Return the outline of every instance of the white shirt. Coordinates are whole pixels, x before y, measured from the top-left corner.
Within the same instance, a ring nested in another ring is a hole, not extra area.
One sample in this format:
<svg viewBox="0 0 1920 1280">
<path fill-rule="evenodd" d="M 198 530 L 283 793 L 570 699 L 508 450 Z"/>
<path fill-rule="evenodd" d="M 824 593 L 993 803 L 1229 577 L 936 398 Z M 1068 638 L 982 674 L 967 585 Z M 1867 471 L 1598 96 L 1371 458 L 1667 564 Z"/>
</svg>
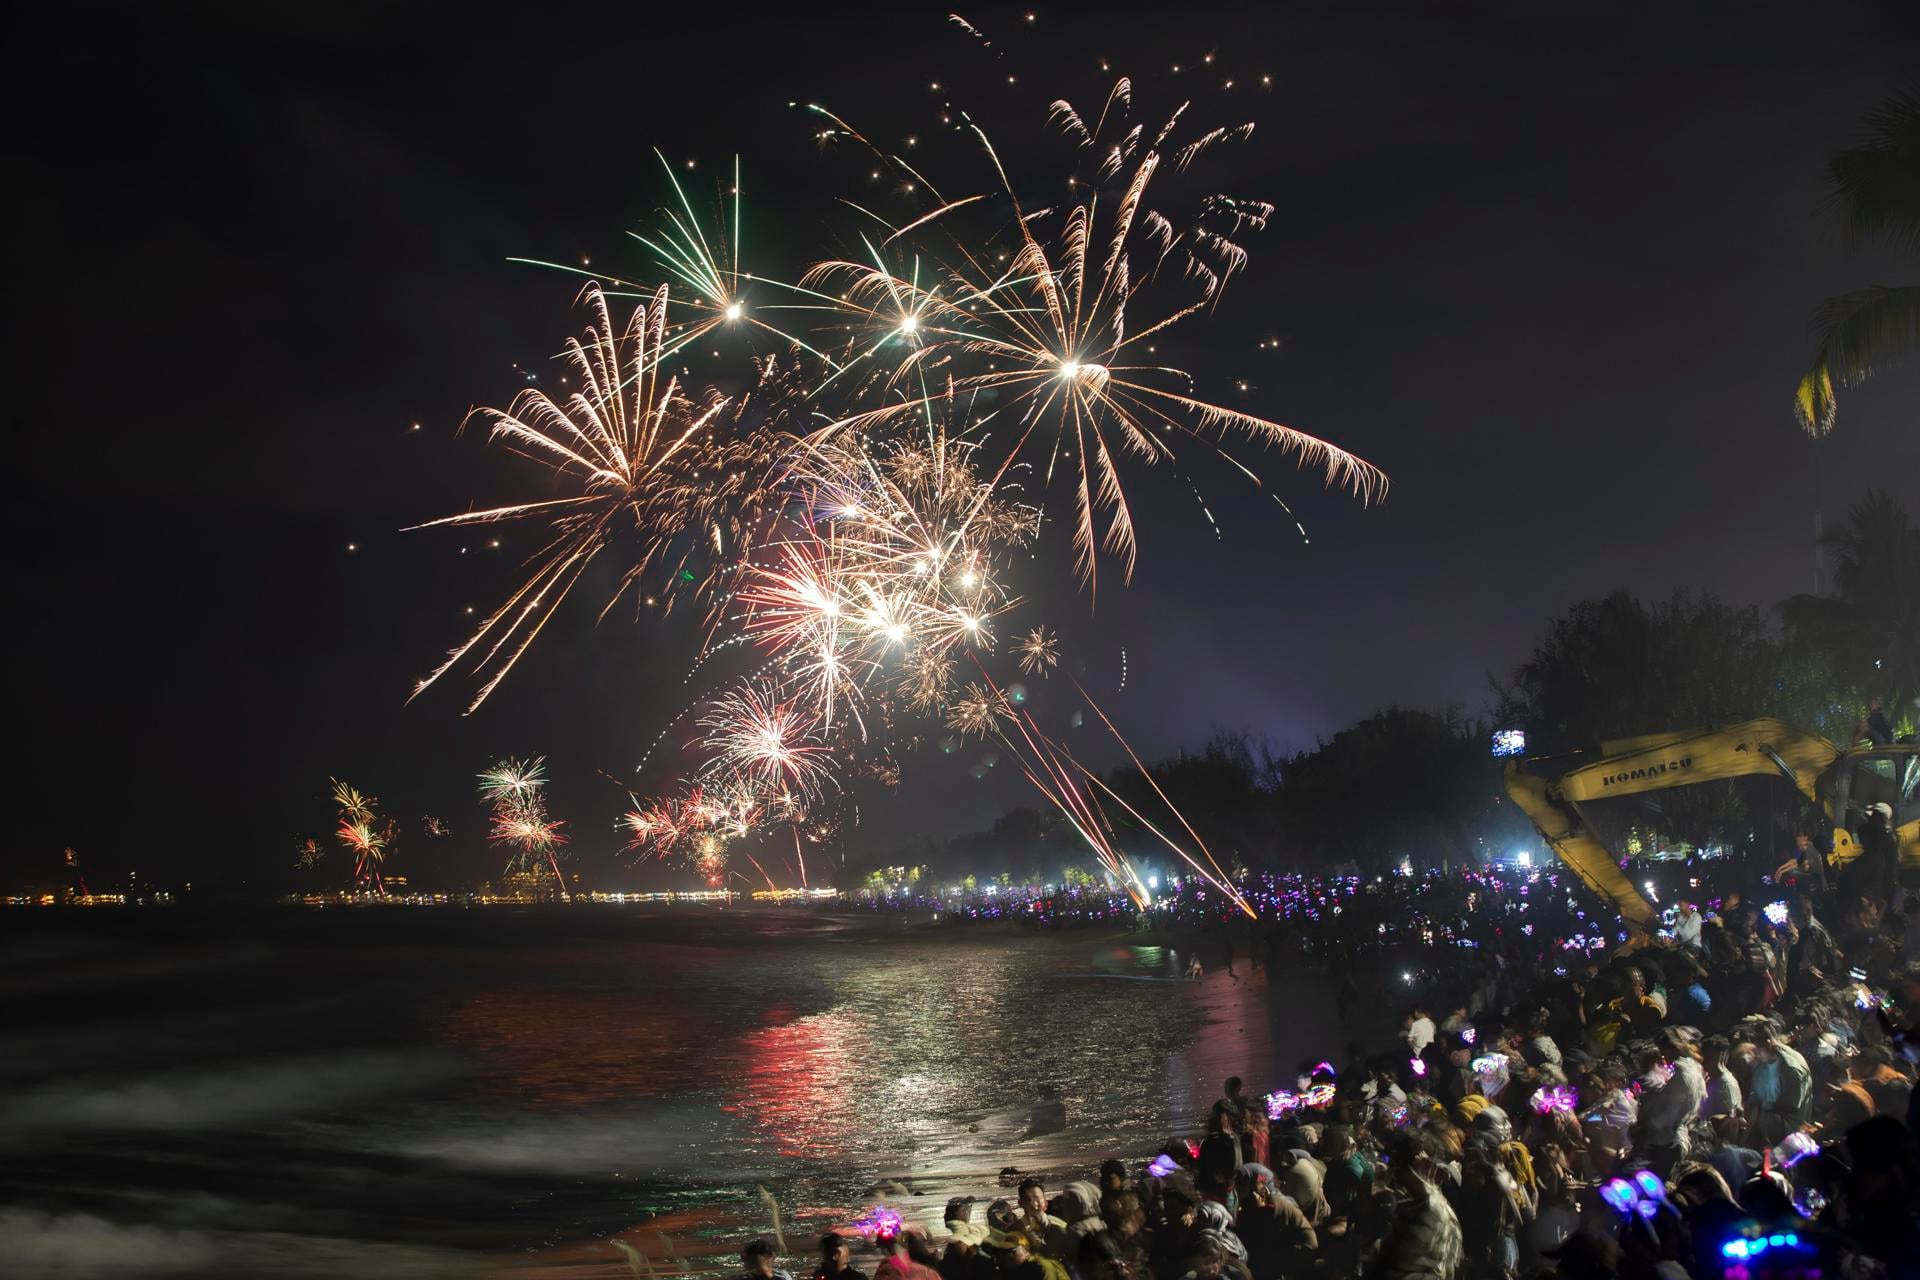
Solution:
<svg viewBox="0 0 1920 1280">
<path fill-rule="evenodd" d="M 1681 945 L 1697 951 L 1701 949 L 1701 942 L 1703 922 L 1701 915 L 1696 911 L 1679 915 L 1675 925 L 1675 939 Z"/>
<path fill-rule="evenodd" d="M 1418 1056 L 1434 1041 L 1436 1033 L 1435 1025 L 1431 1019 L 1423 1016 L 1412 1021 L 1406 1033 L 1408 1044 L 1414 1055 Z"/>
</svg>

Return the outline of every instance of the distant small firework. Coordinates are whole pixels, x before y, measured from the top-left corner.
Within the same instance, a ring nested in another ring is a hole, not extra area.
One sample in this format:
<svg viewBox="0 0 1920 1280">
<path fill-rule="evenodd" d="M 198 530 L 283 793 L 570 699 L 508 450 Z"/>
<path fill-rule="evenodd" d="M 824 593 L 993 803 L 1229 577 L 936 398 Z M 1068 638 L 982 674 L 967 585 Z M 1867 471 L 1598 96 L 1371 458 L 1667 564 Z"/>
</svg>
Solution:
<svg viewBox="0 0 1920 1280">
<path fill-rule="evenodd" d="M 946 721 L 947 727 L 971 737 L 987 737 L 997 732 L 1002 721 L 1013 714 L 1013 709 L 1005 694 L 997 689 L 969 682 L 959 698 L 949 707 Z"/>
<path fill-rule="evenodd" d="M 368 874 L 376 875 L 385 859 L 388 846 L 387 833 L 365 819 L 343 818 L 336 835 L 341 845 L 356 856 L 355 878 L 359 879 Z"/>
<path fill-rule="evenodd" d="M 1039 625 L 1024 634 L 1015 646 L 1015 651 L 1019 656 L 1019 664 L 1023 672 L 1033 675 L 1043 675 L 1058 665 L 1058 653 L 1056 640 L 1052 632 L 1044 625 Z"/>
<path fill-rule="evenodd" d="M 494 815 L 489 838 L 495 842 L 512 846 L 523 860 L 545 855 L 556 846 L 567 843 L 567 837 L 559 831 L 565 822 L 551 819 L 540 805 L 534 805 L 508 807 Z"/>
<path fill-rule="evenodd" d="M 343 819 L 359 822 L 370 822 L 373 817 L 373 806 L 378 803 L 374 798 L 366 796 L 350 785 L 336 780 L 331 780 L 333 789 L 333 800 Z"/>
<path fill-rule="evenodd" d="M 296 857 L 298 867 L 303 870 L 312 870 L 324 856 L 324 848 L 316 839 L 308 838 L 296 845 Z"/>
<path fill-rule="evenodd" d="M 507 846 L 511 855 L 508 867 L 527 870 L 544 860 L 551 869 L 562 898 L 567 896 L 565 881 L 559 866 L 558 850 L 568 842 L 561 830 L 565 822 L 551 818 L 546 807 L 544 757 L 536 757 L 524 762 L 516 757 L 507 757 L 479 775 L 479 794 L 493 806 L 488 840 L 494 844 Z"/>
<path fill-rule="evenodd" d="M 391 850 L 397 831 L 395 823 L 378 815 L 376 799 L 337 779 L 331 779 L 332 797 L 338 811 L 338 825 L 335 840 L 355 857 L 353 876 L 356 883 L 371 879 L 378 890 L 384 892 L 381 869 Z"/>
<path fill-rule="evenodd" d="M 515 804 L 527 802 L 540 793 L 546 784 L 544 769 L 544 757 L 535 757 L 525 763 L 514 757 L 508 757 L 479 774 L 481 797 L 492 803 L 508 802 Z"/>
<path fill-rule="evenodd" d="M 431 815 L 427 815 L 422 818 L 422 833 L 431 838 L 443 838 L 449 836 L 449 829 L 444 820 Z"/>
</svg>

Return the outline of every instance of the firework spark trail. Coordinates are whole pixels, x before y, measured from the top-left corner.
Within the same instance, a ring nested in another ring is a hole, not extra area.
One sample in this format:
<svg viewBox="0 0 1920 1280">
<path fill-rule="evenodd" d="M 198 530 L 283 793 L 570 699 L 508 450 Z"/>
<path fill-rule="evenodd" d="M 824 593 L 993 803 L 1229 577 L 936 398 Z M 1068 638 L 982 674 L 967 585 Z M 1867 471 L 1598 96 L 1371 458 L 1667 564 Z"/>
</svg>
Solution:
<svg viewBox="0 0 1920 1280">
<path fill-rule="evenodd" d="M 1227 882 L 1226 875 L 1202 839 L 1178 808 L 1165 793 L 1148 769 L 1103 711 L 1076 679 L 1074 685 L 1114 738 L 1121 746 L 1136 769 L 1183 827 L 1214 870 L 1210 875 L 1182 850 L 1182 856 L 1213 884 L 1224 892 L 1251 918 L 1256 914 L 1242 895 Z M 1178 851 L 1179 847 L 1155 829 L 1155 833 Z"/>
</svg>

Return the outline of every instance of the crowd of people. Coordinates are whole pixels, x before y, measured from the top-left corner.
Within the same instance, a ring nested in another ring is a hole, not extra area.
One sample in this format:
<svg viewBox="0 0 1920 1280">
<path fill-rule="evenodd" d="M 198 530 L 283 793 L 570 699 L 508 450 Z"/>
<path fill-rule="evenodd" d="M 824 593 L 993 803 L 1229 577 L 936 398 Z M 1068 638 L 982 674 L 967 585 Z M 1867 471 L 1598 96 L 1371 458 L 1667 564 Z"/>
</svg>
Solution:
<svg viewBox="0 0 1920 1280">
<path fill-rule="evenodd" d="M 1756 896 L 1731 887 L 1709 901 L 1696 875 L 1652 945 L 1625 947 L 1550 876 L 1468 877 L 1401 885 L 1391 894 L 1434 897 L 1416 929 L 1465 929 L 1481 940 L 1430 966 L 1392 1044 L 1309 1064 L 1265 1094 L 1229 1080 L 1201 1135 L 1173 1140 L 1144 1162 L 1105 1161 L 1093 1180 L 1050 1189 L 1030 1178 L 1005 1200 L 952 1202 L 938 1231 L 887 1224 L 870 1234 L 882 1255 L 873 1280 L 1286 1280 L 1291 1277 L 1494 1280 L 1553 1275 L 1569 1280 L 1920 1276 L 1920 1165 L 1914 1087 L 1920 1028 L 1906 1029 L 1920 1011 L 1920 895 L 1851 893 L 1787 867 Z M 1327 935 L 1366 940 L 1392 908 L 1392 897 L 1357 886 L 1312 905 Z M 827 1236 L 815 1280 L 857 1280 L 846 1235 Z M 748 1246 L 749 1276 L 776 1277 L 768 1245 Z"/>
</svg>

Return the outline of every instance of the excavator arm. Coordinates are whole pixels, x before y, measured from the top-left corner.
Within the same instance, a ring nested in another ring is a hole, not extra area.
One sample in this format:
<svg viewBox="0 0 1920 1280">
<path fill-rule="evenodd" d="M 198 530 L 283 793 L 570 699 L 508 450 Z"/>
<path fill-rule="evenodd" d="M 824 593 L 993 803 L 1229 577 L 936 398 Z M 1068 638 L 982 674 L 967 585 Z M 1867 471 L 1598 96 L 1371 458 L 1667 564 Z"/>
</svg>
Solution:
<svg viewBox="0 0 1920 1280">
<path fill-rule="evenodd" d="M 1510 797 L 1526 813 L 1549 848 L 1594 891 L 1614 904 L 1637 940 L 1650 939 L 1658 926 L 1658 913 L 1621 870 L 1610 851 L 1587 828 L 1573 809 L 1553 799 L 1553 781 L 1527 771 L 1520 761 L 1514 760 L 1507 765 L 1506 784 Z"/>
<path fill-rule="evenodd" d="M 1538 774 L 1519 761 L 1509 762 L 1507 790 L 1555 853 L 1592 888 L 1615 904 L 1639 942 L 1650 938 L 1657 927 L 1658 913 L 1621 870 L 1612 852 L 1593 834 L 1580 806 L 1597 799 L 1646 794 L 1718 779 L 1765 774 L 1783 775 L 1811 801 L 1818 799 L 1818 780 L 1841 754 L 1830 742 L 1766 717 L 1714 730 L 1691 730 L 1604 742 L 1598 758 L 1554 776 Z"/>
</svg>

